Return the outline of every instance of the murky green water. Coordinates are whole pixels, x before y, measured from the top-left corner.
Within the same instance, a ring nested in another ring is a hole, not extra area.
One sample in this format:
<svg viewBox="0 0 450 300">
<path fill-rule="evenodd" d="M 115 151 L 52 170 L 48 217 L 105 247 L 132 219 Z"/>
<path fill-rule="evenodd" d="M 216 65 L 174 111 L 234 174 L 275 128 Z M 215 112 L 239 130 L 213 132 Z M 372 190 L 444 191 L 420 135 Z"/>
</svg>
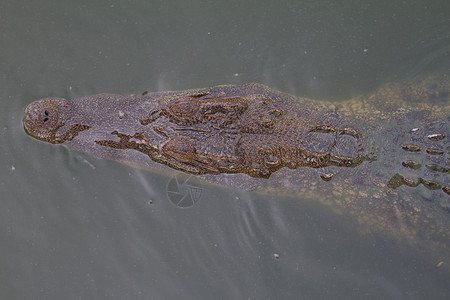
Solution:
<svg viewBox="0 0 450 300">
<path fill-rule="evenodd" d="M 386 82 L 408 78 L 430 71 L 437 72 L 450 69 L 450 5 L 445 1 L 380 1 L 371 4 L 348 0 L 344 3 L 308 1 L 169 1 L 45 1 L 7 1 L 0 3 L 0 150 L 0 297 L 8 299 L 41 298 L 156 298 L 309 299 L 326 298 L 445 299 L 450 295 L 449 257 L 426 259 L 428 253 L 416 253 L 416 245 L 396 244 L 380 235 L 362 234 L 348 216 L 336 214 L 316 202 L 214 187 L 196 181 L 187 186 L 172 180 L 177 173 L 161 174 L 142 171 L 108 161 L 95 160 L 64 148 L 38 142 L 25 134 L 20 120 L 27 103 L 45 96 L 75 97 L 103 92 L 124 93 L 195 88 L 223 84 L 259 82 L 276 89 L 317 99 L 341 100 L 373 91 Z M 195 204 L 183 209 L 172 203 L 188 193 Z"/>
</svg>

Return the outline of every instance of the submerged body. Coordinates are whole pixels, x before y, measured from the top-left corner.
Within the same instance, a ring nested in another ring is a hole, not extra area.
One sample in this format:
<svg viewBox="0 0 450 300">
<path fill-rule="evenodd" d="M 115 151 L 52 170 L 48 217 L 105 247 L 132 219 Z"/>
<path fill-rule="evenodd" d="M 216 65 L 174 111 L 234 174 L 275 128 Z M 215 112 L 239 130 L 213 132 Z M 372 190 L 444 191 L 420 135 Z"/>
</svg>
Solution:
<svg viewBox="0 0 450 300">
<path fill-rule="evenodd" d="M 419 236 L 450 248 L 450 222 L 448 142 L 449 124 L 448 79 L 440 78 L 436 84 L 423 81 L 380 89 L 373 95 L 336 104 L 296 97 L 270 89 L 260 84 L 225 86 L 186 91 L 153 93 L 145 95 L 127 95 L 101 94 L 74 99 L 48 98 L 34 102 L 27 107 L 24 118 L 24 126 L 28 134 L 45 142 L 63 144 L 98 158 L 107 158 L 146 168 L 165 166 L 200 176 L 211 182 L 240 188 L 282 192 L 321 201 L 336 210 L 352 215 L 367 228 L 379 229 L 409 238 Z"/>
</svg>

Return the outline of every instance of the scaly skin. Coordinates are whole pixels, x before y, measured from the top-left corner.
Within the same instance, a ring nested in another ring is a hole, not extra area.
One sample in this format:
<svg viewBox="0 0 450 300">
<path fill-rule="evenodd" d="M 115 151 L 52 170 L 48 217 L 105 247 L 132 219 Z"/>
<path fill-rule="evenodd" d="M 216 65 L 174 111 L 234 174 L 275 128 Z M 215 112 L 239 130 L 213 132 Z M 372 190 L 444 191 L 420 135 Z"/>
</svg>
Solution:
<svg viewBox="0 0 450 300">
<path fill-rule="evenodd" d="M 49 98 L 29 105 L 24 122 L 27 133 L 49 143 L 63 143 L 98 157 L 119 158 L 122 152 L 113 150 L 133 149 L 148 155 L 147 164 L 151 165 L 154 161 L 193 174 L 245 173 L 251 176 L 268 178 L 274 172 L 284 167 L 294 169 L 305 166 L 319 168 L 332 165 L 349 167 L 359 165 L 363 159 L 360 133 L 352 128 L 334 125 L 339 123 L 337 112 L 332 122 L 327 116 L 326 108 L 306 99 L 298 102 L 294 97 L 273 91 L 259 84 L 250 84 L 241 86 L 221 86 L 208 89 L 170 93 L 155 93 L 144 96 L 124 96 L 104 94 L 69 100 Z M 51 126 L 50 131 L 40 134 L 39 130 L 46 127 L 52 117 L 60 123 Z"/>
<path fill-rule="evenodd" d="M 28 134 L 40 140 L 56 144 L 60 143 L 98 158 L 107 158 L 146 168 L 164 165 L 189 173 L 199 175 L 211 182 L 240 188 L 273 191 L 321 201 L 335 210 L 348 213 L 367 228 L 381 230 L 410 239 L 417 236 L 446 248 L 450 247 L 448 164 L 449 105 L 448 101 L 449 79 L 442 74 L 424 80 L 387 86 L 367 97 L 361 97 L 337 104 L 297 97 L 276 91 L 259 84 L 248 84 L 237 86 L 221 86 L 189 91 L 151 93 L 143 96 L 102 94 L 67 100 L 59 98 L 47 98 L 31 103 L 24 113 L 24 127 Z"/>
</svg>

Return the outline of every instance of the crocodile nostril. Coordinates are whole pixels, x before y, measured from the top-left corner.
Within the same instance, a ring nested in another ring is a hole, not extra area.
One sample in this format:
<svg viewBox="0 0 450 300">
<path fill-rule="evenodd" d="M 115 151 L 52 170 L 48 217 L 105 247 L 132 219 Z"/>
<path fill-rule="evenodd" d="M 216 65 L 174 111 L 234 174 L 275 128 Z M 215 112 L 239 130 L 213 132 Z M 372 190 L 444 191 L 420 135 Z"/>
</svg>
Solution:
<svg viewBox="0 0 450 300">
<path fill-rule="evenodd" d="M 50 121 L 49 114 L 48 110 L 44 110 L 43 115 L 43 119 L 42 119 L 44 124 L 47 123 L 48 123 L 49 119 Z"/>
</svg>

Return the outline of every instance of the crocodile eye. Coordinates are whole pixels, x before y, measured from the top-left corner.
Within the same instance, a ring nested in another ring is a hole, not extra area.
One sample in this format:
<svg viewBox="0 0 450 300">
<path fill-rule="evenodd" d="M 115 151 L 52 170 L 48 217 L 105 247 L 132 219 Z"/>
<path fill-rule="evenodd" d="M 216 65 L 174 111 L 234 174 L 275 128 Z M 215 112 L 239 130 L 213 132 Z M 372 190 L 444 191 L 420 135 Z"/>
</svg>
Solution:
<svg viewBox="0 0 450 300">
<path fill-rule="evenodd" d="M 168 105 L 168 106 L 173 114 L 178 117 L 189 117 L 193 115 L 197 112 L 199 105 L 198 101 L 189 97 L 185 98 L 181 98 Z"/>
<path fill-rule="evenodd" d="M 278 157 L 271 154 L 268 154 L 268 155 L 264 157 L 266 164 L 270 165 L 271 166 L 277 166 L 281 164 L 281 162 L 279 158 Z"/>
</svg>

